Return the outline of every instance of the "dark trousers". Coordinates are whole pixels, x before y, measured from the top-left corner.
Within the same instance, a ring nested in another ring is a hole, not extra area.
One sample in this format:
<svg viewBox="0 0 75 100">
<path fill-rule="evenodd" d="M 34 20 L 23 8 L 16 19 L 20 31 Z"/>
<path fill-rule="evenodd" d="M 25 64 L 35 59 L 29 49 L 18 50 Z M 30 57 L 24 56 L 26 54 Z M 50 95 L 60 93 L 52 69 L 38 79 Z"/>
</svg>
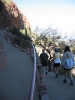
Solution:
<svg viewBox="0 0 75 100">
<path fill-rule="evenodd" d="M 52 70 L 51 67 L 51 63 L 52 62 L 48 61 L 48 71 L 50 72 Z"/>
</svg>

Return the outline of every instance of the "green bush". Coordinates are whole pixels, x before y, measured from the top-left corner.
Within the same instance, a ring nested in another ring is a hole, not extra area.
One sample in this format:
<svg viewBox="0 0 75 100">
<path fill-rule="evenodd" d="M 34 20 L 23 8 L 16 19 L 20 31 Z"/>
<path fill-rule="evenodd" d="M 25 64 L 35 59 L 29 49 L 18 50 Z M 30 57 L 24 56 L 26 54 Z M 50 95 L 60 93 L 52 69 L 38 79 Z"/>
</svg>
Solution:
<svg viewBox="0 0 75 100">
<path fill-rule="evenodd" d="M 24 40 L 28 40 L 28 41 L 32 42 L 31 38 L 26 34 L 27 35 L 22 34 L 21 31 L 16 27 L 14 25 L 12 30 L 9 30 L 17 37 L 15 40 L 15 42 L 17 45 L 21 45 L 20 42 L 20 40 L 18 39 L 17 38 L 24 39 Z M 29 43 L 28 43 L 24 41 L 22 44 L 22 47 L 30 46 L 29 45 Z"/>
<path fill-rule="evenodd" d="M 58 69 L 59 73 L 63 75 L 64 74 L 64 70 L 63 67 L 59 67 Z"/>
</svg>

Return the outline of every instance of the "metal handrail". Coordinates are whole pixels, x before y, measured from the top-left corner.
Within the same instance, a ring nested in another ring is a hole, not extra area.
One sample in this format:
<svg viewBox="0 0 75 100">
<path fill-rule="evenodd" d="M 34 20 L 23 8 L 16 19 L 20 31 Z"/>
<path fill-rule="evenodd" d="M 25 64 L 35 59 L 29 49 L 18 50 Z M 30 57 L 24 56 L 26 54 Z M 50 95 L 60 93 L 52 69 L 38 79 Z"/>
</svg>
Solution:
<svg viewBox="0 0 75 100">
<path fill-rule="evenodd" d="M 28 100 L 33 100 L 34 90 L 35 84 L 36 79 L 37 81 L 36 77 L 37 79 L 36 75 L 37 77 L 36 64 L 36 51 L 35 47 L 33 43 L 29 41 L 24 39 L 19 38 L 17 39 L 23 40 L 28 42 L 32 45 L 33 51 L 34 64 L 34 66 L 32 78 L 30 89 Z M 6 38 L 7 40 L 8 41 L 9 36 L 7 36 L 8 38 Z M 22 51 L 22 47 L 20 47 L 21 49 Z M 6 30 L 8 28 L 7 26 Z M 4 32 L 6 31 L 5 29 Z M 5 34 L 8 35 L 10 34 Z M 16 38 L 15 36 L 14 38 Z M 30 47 L 30 49 L 31 49 L 31 48 Z"/>
<path fill-rule="evenodd" d="M 31 42 L 34 52 L 34 67 L 32 79 L 30 91 L 28 100 L 33 100 L 34 89 L 36 76 L 36 51 L 34 46 Z"/>
</svg>

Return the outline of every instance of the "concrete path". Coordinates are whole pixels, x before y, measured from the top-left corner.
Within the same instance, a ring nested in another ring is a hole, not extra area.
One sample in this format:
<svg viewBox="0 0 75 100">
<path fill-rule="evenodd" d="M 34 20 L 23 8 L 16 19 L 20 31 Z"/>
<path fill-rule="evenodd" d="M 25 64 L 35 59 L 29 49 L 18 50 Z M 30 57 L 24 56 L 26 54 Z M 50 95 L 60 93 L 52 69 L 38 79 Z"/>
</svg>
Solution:
<svg viewBox="0 0 75 100">
<path fill-rule="evenodd" d="M 9 64 L 9 66 L 1 72 L 0 73 L 0 100 L 28 100 L 28 97 L 31 83 L 33 68 L 33 63 L 29 56 L 24 52 L 20 52 L 20 50 L 18 48 L 14 47 L 9 43 L 8 44 L 4 38 L 3 31 L 0 31 L 0 39 L 3 41 L 4 45 L 4 50 L 6 53 L 8 58 Z M 34 100 L 38 100 L 38 96 L 36 95 L 38 95 L 37 90 L 37 82 L 35 85 L 35 89 Z"/>
<path fill-rule="evenodd" d="M 57 78 L 55 78 L 55 73 L 53 72 L 49 72 L 47 76 L 46 77 L 47 81 L 48 91 L 49 100 L 75 100 L 75 83 L 72 87 L 70 84 L 70 80 L 71 79 L 67 78 L 67 83 L 63 83 L 64 76 L 60 76 Z"/>
</svg>

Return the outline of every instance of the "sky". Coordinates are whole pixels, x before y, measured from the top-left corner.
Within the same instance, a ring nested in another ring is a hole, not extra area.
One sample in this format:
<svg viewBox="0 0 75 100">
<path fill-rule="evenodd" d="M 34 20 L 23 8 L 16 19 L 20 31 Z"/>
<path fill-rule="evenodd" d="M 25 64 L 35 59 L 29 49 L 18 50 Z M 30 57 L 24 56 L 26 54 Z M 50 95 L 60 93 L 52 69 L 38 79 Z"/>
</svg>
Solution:
<svg viewBox="0 0 75 100">
<path fill-rule="evenodd" d="M 64 33 L 69 34 L 67 33 L 72 34 L 74 34 L 75 28 L 75 0 L 13 0 L 16 4 L 19 9 L 27 18 L 30 23 L 31 27 L 31 29 L 35 29 L 37 25 L 39 28 L 46 27 L 50 27 L 50 26 L 54 28 L 57 28 L 63 32 L 64 35 Z"/>
</svg>

